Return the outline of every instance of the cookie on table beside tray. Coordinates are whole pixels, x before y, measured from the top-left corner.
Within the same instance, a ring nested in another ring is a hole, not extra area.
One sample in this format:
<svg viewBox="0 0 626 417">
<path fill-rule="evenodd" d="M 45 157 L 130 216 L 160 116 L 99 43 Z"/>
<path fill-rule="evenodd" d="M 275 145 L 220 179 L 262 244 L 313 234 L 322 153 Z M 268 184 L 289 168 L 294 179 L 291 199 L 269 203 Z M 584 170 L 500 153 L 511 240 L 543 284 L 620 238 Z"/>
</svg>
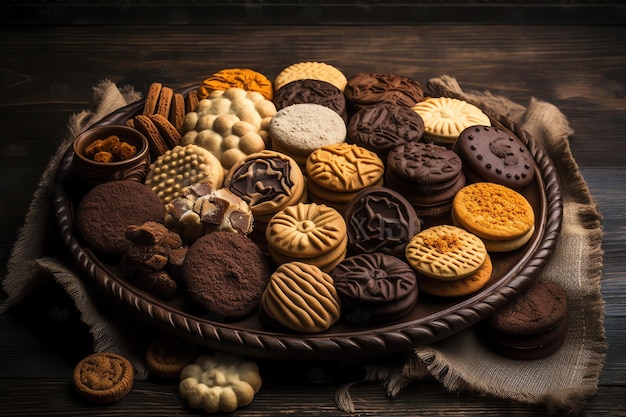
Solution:
<svg viewBox="0 0 626 417">
<path fill-rule="evenodd" d="M 385 102 L 365 107 L 354 114 L 350 119 L 348 125 L 348 142 L 354 143 L 376 153 L 386 162 L 387 155 L 394 147 L 410 142 L 417 142 L 421 140 L 424 132 L 424 123 L 420 116 L 408 106 L 404 106 L 393 103 Z"/>
<path fill-rule="evenodd" d="M 275 263 L 280 264 L 295 261 L 305 262 L 316 266 L 325 272 L 329 272 L 340 262 L 345 258 L 347 251 L 347 238 L 345 221 L 339 212 L 329 206 L 312 203 L 301 203 L 296 205 L 287 207 L 274 215 L 267 225 L 266 236 L 268 251 Z"/>
<path fill-rule="evenodd" d="M 348 202 L 360 191 L 372 186 L 379 186 L 383 185 L 384 164 L 377 154 L 357 145 L 344 143 L 324 146 L 313 151 L 307 159 L 306 164 L 308 196 L 310 200 L 319 204 L 325 204 L 341 211 Z"/>
<path fill-rule="evenodd" d="M 541 281 L 537 281 L 508 304 L 496 311 L 479 326 L 479 333 L 482 339 L 495 351 L 510 358 L 518 360 L 537 360 L 548 356 L 559 350 L 564 343 L 567 333 L 567 297 L 565 291 L 559 286 L 553 283 Z"/>
<path fill-rule="evenodd" d="M 271 81 L 263 74 L 254 70 L 245 68 L 228 68 L 219 71 L 204 79 L 198 90 L 198 98 L 201 100 L 209 97 L 212 92 L 218 90 L 226 90 L 233 87 L 242 89 L 246 91 L 252 91 L 260 93 L 266 100 L 273 100 L 273 86 Z"/>
<path fill-rule="evenodd" d="M 341 116 L 345 123 L 348 123 L 347 105 L 345 97 L 342 91 L 336 86 L 326 81 L 314 79 L 303 79 L 292 81 L 278 89 L 275 93 L 273 101 L 278 111 L 290 105 L 309 103 L 321 105 L 329 108 Z"/>
<path fill-rule="evenodd" d="M 449 216 L 454 196 L 466 183 L 465 176 L 462 171 L 462 162 L 459 156 L 452 150 L 440 145 L 420 142 L 411 142 L 395 147 L 387 156 L 387 169 L 385 175 L 385 185 L 405 196 L 412 203 L 419 217 L 430 218 L 443 218 Z"/>
<path fill-rule="evenodd" d="M 489 182 L 481 182 L 468 185 L 461 189 L 454 197 L 452 211 L 452 217 L 454 224 L 464 228 L 480 237 L 490 252 L 508 252 L 518 249 L 526 244 L 531 238 L 535 230 L 535 218 L 534 211 L 530 203 L 522 194 L 503 185 Z"/>
<path fill-rule="evenodd" d="M 415 271 L 406 262 L 396 257 L 379 253 L 363 254 L 348 257 L 338 264 L 331 273 L 335 286 L 342 302 L 344 315 L 348 321 L 358 324 L 372 324 L 392 321 L 407 315 L 414 307 L 418 298 L 418 289 Z"/>
<path fill-rule="evenodd" d="M 405 249 L 410 239 L 420 231 L 421 227 L 420 220 L 410 202 L 400 194 L 386 187 L 376 187 L 372 186 L 365 189 L 356 194 L 345 206 L 342 213 L 347 224 L 348 252 L 352 255 L 364 253 L 381 253 L 404 258 Z"/>
<path fill-rule="evenodd" d="M 130 362 L 124 357 L 120 355 L 108 352 L 99 352 L 90 355 L 80 360 L 74 369 L 72 382 L 74 388 L 80 397 L 87 402 L 100 404 L 111 403 L 121 400 L 130 392 L 133 386 L 134 371 Z"/>
<path fill-rule="evenodd" d="M 346 77 L 341 70 L 330 64 L 322 62 L 305 61 L 295 63 L 281 70 L 274 80 L 274 89 L 276 91 L 292 81 L 306 79 L 311 79 L 325 81 L 337 87 L 340 91 L 344 91 L 347 81 Z"/>
<path fill-rule="evenodd" d="M 392 103 L 403 106 L 411 107 L 423 99 L 424 93 L 419 82 L 409 77 L 400 74 L 390 73 L 370 72 L 372 73 L 357 73 L 348 78 L 346 87 L 344 92 L 350 108 L 353 113 L 365 107 L 381 103 Z"/>
<path fill-rule="evenodd" d="M 415 271 L 428 277 L 446 281 L 455 281 L 475 274 L 484 264 L 488 255 L 486 248 L 481 239 L 466 230 L 450 225 L 444 225 L 431 226 L 415 235 L 408 244 L 405 251 L 407 261 Z"/>
<path fill-rule="evenodd" d="M 190 246 L 182 266 L 182 278 L 191 298 L 199 308 L 205 310 L 207 315 L 217 321 L 222 321 L 238 319 L 246 317 L 257 311 L 262 293 L 269 282 L 271 273 L 270 260 L 261 250 L 258 245 L 247 237 L 237 233 L 218 231 L 200 237 Z"/>
<path fill-rule="evenodd" d="M 331 276 L 321 270 L 317 266 L 302 262 L 294 261 L 281 264 L 271 276 L 270 281 L 263 294 L 260 305 L 260 317 L 271 326 L 275 323 L 293 331 L 304 333 L 315 333 L 325 331 L 341 317 L 341 304 Z"/>
<path fill-rule="evenodd" d="M 422 117 L 425 126 L 424 139 L 431 142 L 449 147 L 453 146 L 461 132 L 467 127 L 477 125 L 492 125 L 489 117 L 479 108 L 465 101 L 446 97 L 429 97 L 411 107 Z"/>
<path fill-rule="evenodd" d="M 193 362 L 196 357 L 196 348 L 189 343 L 173 338 L 159 338 L 151 343 L 146 352 L 146 365 L 151 374 L 157 378 L 166 379 L 173 379 L 178 378 L 184 367 Z"/>
<path fill-rule="evenodd" d="M 463 170 L 472 183 L 484 181 L 498 183 L 514 189 L 520 189 L 532 182 L 535 174 L 535 163 L 526 146 L 518 137 L 511 132 L 502 130 L 496 127 L 488 126 L 472 126 L 462 131 L 457 140 L 454 148 L 464 162 Z"/>
<path fill-rule="evenodd" d="M 292 157 L 301 167 L 305 166 L 307 157 L 314 151 L 323 146 L 345 142 L 347 135 L 346 124 L 340 115 L 326 106 L 312 103 L 303 103 L 285 107 L 276 113 L 269 124 L 269 131 L 273 150 L 284 153 Z"/>
</svg>

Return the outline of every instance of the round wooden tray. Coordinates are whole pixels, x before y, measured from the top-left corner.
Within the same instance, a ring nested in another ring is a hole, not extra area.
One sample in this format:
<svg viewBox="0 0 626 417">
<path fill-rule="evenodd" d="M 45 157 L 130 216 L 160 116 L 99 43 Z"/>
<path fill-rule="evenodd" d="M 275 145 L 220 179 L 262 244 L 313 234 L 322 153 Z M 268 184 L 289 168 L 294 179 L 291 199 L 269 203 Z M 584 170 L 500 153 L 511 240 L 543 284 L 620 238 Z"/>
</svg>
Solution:
<svg viewBox="0 0 626 417">
<path fill-rule="evenodd" d="M 494 125 L 513 131 L 527 146 L 537 164 L 536 180 L 522 191 L 535 210 L 536 228 L 534 236 L 523 248 L 510 253 L 492 254 L 494 268 L 492 278 L 482 290 L 470 296 L 456 299 L 442 299 L 420 293 L 417 305 L 412 312 L 398 321 L 379 326 L 355 325 L 341 320 L 325 332 L 311 335 L 271 332 L 262 326 L 257 316 L 235 322 L 226 322 L 199 310 L 182 294 L 166 301 L 157 298 L 135 287 L 118 275 L 116 265 L 106 263 L 84 245 L 74 228 L 74 210 L 82 194 L 68 181 L 73 153 L 71 148 L 66 152 L 57 172 L 55 182 L 55 215 L 63 240 L 84 277 L 95 282 L 104 291 L 106 296 L 123 304 L 138 323 L 154 325 L 160 331 L 167 332 L 205 346 L 250 356 L 284 359 L 335 359 L 369 357 L 409 350 L 415 345 L 432 343 L 452 335 L 473 325 L 490 315 L 494 310 L 506 303 L 527 287 L 541 272 L 553 253 L 560 230 L 562 215 L 562 204 L 557 173 L 552 162 L 542 147 L 508 120 L 498 115 L 489 114 Z M 122 124 L 143 109 L 143 100 L 129 105 L 107 116 L 97 125 Z M 188 92 L 190 88 L 181 91 Z"/>
</svg>

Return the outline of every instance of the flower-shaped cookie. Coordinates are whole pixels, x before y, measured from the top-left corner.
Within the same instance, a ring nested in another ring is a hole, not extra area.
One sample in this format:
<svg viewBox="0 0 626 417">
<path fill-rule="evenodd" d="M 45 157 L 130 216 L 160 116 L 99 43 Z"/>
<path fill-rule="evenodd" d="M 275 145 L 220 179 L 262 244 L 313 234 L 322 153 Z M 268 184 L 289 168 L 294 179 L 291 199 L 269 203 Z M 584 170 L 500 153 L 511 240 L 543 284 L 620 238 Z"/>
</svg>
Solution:
<svg viewBox="0 0 626 417">
<path fill-rule="evenodd" d="M 255 362 L 247 361 L 237 355 L 220 353 L 213 355 L 206 354 L 198 357 L 193 364 L 187 365 L 182 371 L 180 375 L 179 393 L 182 398 L 187 401 L 190 407 L 203 410 L 209 413 L 220 412 L 231 412 L 252 402 L 262 383 L 258 367 Z"/>
</svg>

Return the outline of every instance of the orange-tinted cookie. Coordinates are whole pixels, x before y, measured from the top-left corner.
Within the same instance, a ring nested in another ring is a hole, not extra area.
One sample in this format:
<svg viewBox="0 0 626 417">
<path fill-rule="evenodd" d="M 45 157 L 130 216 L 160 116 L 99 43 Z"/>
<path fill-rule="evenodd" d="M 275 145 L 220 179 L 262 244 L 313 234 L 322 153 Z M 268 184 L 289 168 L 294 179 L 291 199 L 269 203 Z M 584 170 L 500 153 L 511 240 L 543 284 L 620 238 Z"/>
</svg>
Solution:
<svg viewBox="0 0 626 417">
<path fill-rule="evenodd" d="M 265 75 L 250 69 L 230 68 L 232 69 L 224 69 L 213 74 L 204 80 L 198 91 L 198 98 L 201 99 L 207 98 L 213 91 L 220 90 L 226 90 L 233 87 L 240 88 L 246 91 L 254 91 L 260 93 L 266 100 L 273 100 L 273 88 L 272 83 Z"/>
<path fill-rule="evenodd" d="M 477 272 L 467 277 L 458 280 L 446 281 L 430 277 L 420 274 L 417 275 L 418 288 L 425 293 L 447 298 L 452 297 L 463 297 L 475 293 L 484 287 L 491 277 L 493 269 L 491 258 L 487 256 L 483 265 Z"/>
</svg>

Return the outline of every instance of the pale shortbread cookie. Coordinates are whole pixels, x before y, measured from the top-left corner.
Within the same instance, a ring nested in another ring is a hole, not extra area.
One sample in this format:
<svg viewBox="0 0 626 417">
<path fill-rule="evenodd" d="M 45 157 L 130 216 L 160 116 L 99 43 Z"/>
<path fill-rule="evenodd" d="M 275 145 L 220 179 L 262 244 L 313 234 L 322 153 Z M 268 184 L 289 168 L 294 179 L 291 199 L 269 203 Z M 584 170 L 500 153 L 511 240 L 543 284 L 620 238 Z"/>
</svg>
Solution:
<svg viewBox="0 0 626 417">
<path fill-rule="evenodd" d="M 417 281 L 420 291 L 433 295 L 441 297 L 462 297 L 470 295 L 482 289 L 488 282 L 492 275 L 493 269 L 493 265 L 488 255 L 483 265 L 476 273 L 458 280 L 446 281 L 439 279 L 431 278 L 421 274 L 417 274 Z"/>
<path fill-rule="evenodd" d="M 287 207 L 275 214 L 267 225 L 266 238 L 270 251 L 282 256 L 277 257 L 277 262 L 283 262 L 288 259 L 293 260 L 315 260 L 317 266 L 327 266 L 333 261 L 325 256 L 331 254 L 341 259 L 346 256 L 342 246 L 347 245 L 347 229 L 345 221 L 338 211 L 330 207 L 313 203 L 301 203 L 296 205 Z"/>
<path fill-rule="evenodd" d="M 280 265 L 270 277 L 270 281 L 261 298 L 261 309 L 273 320 L 292 330 L 305 333 L 312 333 L 325 331 L 340 318 L 341 313 L 340 300 L 334 285 L 332 277 L 315 266 L 302 262 L 295 261 Z"/>
<path fill-rule="evenodd" d="M 458 280 L 476 273 L 483 265 L 488 255 L 484 244 L 479 237 L 463 229 L 450 225 L 437 225 L 421 231 L 410 240 L 405 250 L 405 254 L 408 262 L 417 272 L 432 278 L 444 280 Z"/>
<path fill-rule="evenodd" d="M 222 186 L 224 178 L 224 171 L 219 161 L 215 156 L 206 150 L 196 145 L 187 145 L 185 146 L 177 146 L 167 151 L 151 164 L 145 182 L 159 197 L 165 204 L 180 196 L 182 190 L 192 184 L 204 181 L 210 183 L 213 187 L 218 188 Z"/>
<path fill-rule="evenodd" d="M 273 147 L 278 149 L 290 155 L 306 158 L 315 150 L 327 145 L 346 142 L 347 133 L 346 125 L 342 118 L 334 111 L 324 106 L 311 103 L 295 104 L 284 108 L 277 112 L 271 120 L 269 126 L 269 131 Z"/>
<path fill-rule="evenodd" d="M 424 138 L 437 144 L 446 145 L 452 145 L 457 139 L 461 132 L 469 126 L 478 125 L 485 125 L 490 126 L 491 122 L 488 116 L 482 112 L 479 108 L 465 101 L 446 97 L 430 97 L 414 105 L 412 108 L 420 115 L 424 122 Z"/>
<path fill-rule="evenodd" d="M 499 184 L 486 182 L 480 182 L 466 186 L 457 192 L 453 201 L 452 212 L 455 220 L 464 228 L 484 239 L 496 241 L 509 241 L 527 235 L 535 225 L 535 218 L 532 206 L 523 195 L 505 186 Z"/>
<path fill-rule="evenodd" d="M 226 170 L 250 154 L 269 148 L 270 144 L 269 133 L 269 126 L 271 118 L 276 114 L 276 109 L 272 101 L 265 98 L 259 92 L 249 91 L 234 87 L 226 90 L 215 90 L 206 98 L 199 101 L 194 110 L 187 113 L 182 127 L 183 135 L 181 145 L 194 144 L 206 149 L 216 156 Z"/>
<path fill-rule="evenodd" d="M 300 62 L 291 65 L 283 69 L 274 80 L 274 90 L 276 91 L 290 82 L 303 79 L 313 79 L 327 82 L 335 86 L 343 92 L 347 83 L 347 78 L 340 70 L 333 66 L 322 62 Z"/>
</svg>

